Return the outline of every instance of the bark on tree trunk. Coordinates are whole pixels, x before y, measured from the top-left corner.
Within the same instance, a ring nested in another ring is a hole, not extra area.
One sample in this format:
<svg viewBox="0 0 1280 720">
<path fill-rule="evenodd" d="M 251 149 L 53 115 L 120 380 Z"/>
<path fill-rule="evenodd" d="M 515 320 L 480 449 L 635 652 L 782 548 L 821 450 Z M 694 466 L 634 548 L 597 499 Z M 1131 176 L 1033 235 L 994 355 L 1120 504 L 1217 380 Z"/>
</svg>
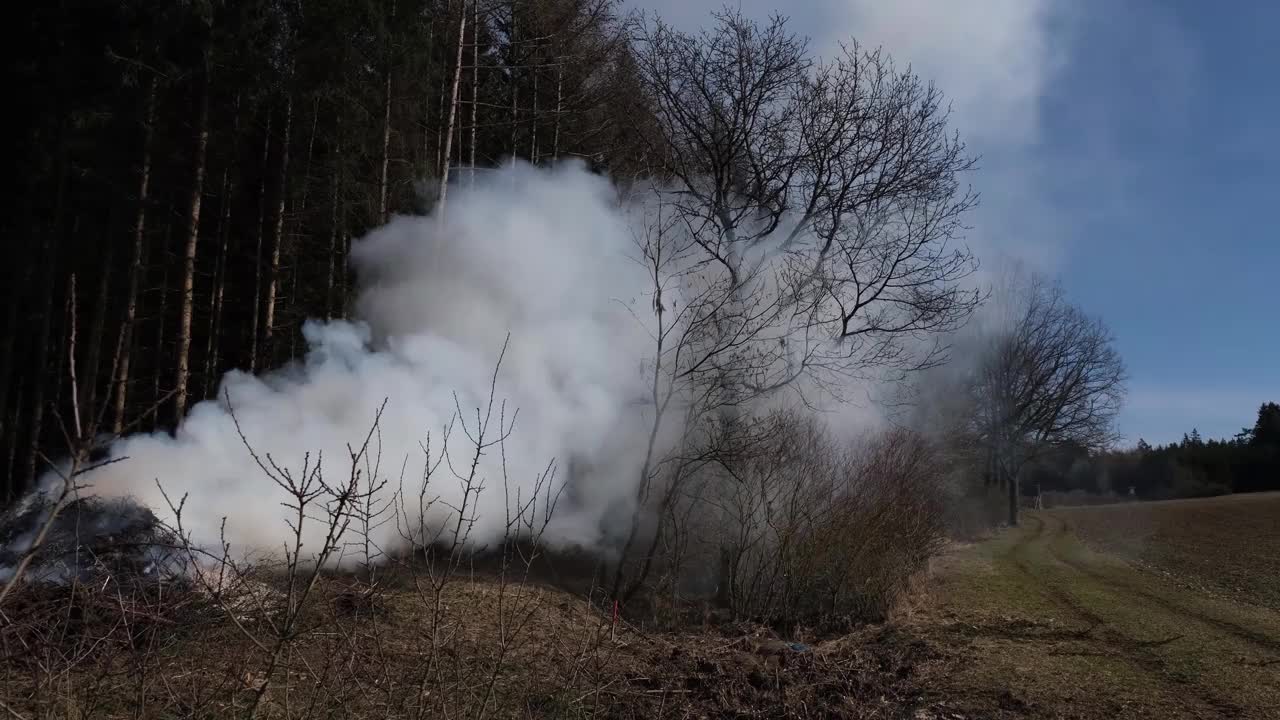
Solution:
<svg viewBox="0 0 1280 720">
<path fill-rule="evenodd" d="M 5 334 L 0 338 L 0 439 L 7 438 L 11 447 L 16 439 L 17 425 L 8 423 L 8 401 L 14 375 L 17 341 L 20 334 L 18 308 L 23 298 L 23 292 L 30 282 L 32 264 L 23 255 L 20 250 L 17 261 L 24 270 L 19 274 L 15 267 L 15 275 L 6 306 Z M 9 473 L 9 465 L 0 467 L 0 474 L 7 478 L 13 478 Z"/>
<path fill-rule="evenodd" d="M 558 161 L 559 154 L 561 127 L 561 118 L 563 102 L 563 68 L 558 65 L 557 70 L 556 102 L 553 139 L 553 161 Z"/>
<path fill-rule="evenodd" d="M 284 216 L 287 193 L 287 178 L 292 115 L 292 97 L 286 99 L 285 122 L 282 140 L 280 169 L 279 196 L 277 201 L 264 312 L 263 350 L 269 364 L 273 358 L 273 340 L 277 290 L 279 285 L 279 275 L 284 226 Z"/>
<path fill-rule="evenodd" d="M 313 120 L 307 145 L 307 150 L 302 181 L 301 196 L 297 211 L 300 215 L 305 212 L 308 206 L 309 189 L 311 182 L 311 176 L 314 145 L 318 127 L 319 96 L 316 96 L 313 103 Z"/>
<path fill-rule="evenodd" d="M 431 110 L 432 100 L 424 94 L 425 100 L 422 107 L 421 161 L 419 171 L 423 177 L 429 177 L 438 171 L 439 139 L 439 124 L 436 122 L 436 163 L 432 167 L 431 162 L 432 155 L 430 143 L 431 139 L 428 129 L 432 127 Z M 435 15 L 433 11 L 431 20 L 428 24 L 426 43 L 424 55 L 428 57 L 433 57 Z M 430 79 L 424 81 L 424 86 L 430 86 Z M 440 95 L 443 96 L 443 88 Z"/>
<path fill-rule="evenodd" d="M 255 273 L 254 278 L 254 291 L 249 360 L 249 373 L 255 372 L 258 364 L 262 291 L 262 257 L 266 217 L 266 187 L 269 165 L 272 123 L 272 114 L 269 109 L 265 131 L 262 158 L 262 168 L 259 186 L 259 212 L 256 230 L 256 238 L 254 262 Z"/>
<path fill-rule="evenodd" d="M 448 119 L 445 131 L 444 164 L 438 201 L 438 216 L 442 221 L 445 216 L 450 165 L 452 156 L 452 145 L 455 125 L 457 116 L 460 82 L 464 49 L 465 32 L 467 21 L 465 3 L 460 9 L 460 15 L 456 59 L 454 70 Z"/>
<path fill-rule="evenodd" d="M 336 279 L 335 275 L 339 240 L 341 236 L 342 220 L 340 209 L 343 153 L 341 134 L 342 119 L 340 115 L 335 121 L 335 161 L 331 176 L 331 202 L 330 233 L 328 255 L 328 270 L 325 299 L 325 313 L 327 319 L 334 318 L 336 305 L 334 296 Z"/>
<path fill-rule="evenodd" d="M 206 56 L 201 88 L 196 129 L 196 156 L 190 203 L 189 222 L 185 243 L 177 344 L 173 411 L 175 425 L 180 425 L 186 412 L 187 391 L 190 374 L 190 353 L 194 303 L 195 264 L 198 246 L 200 217 L 204 189 L 207 149 L 209 137 L 209 91 L 208 60 Z"/>
<path fill-rule="evenodd" d="M 443 130 L 443 123 L 438 121 L 436 124 L 436 129 L 435 166 L 434 170 L 437 177 L 441 176 L 444 172 L 443 147 L 444 149 Z M 445 78 L 441 78 L 438 108 L 438 120 L 442 120 L 445 116 L 445 104 L 447 95 Z"/>
<path fill-rule="evenodd" d="M 142 283 L 142 248 L 147 226 L 147 193 L 151 186 L 151 144 L 155 137 L 156 97 L 156 78 L 152 77 L 147 92 L 146 136 L 142 142 L 142 167 L 138 184 L 138 216 L 133 225 L 133 253 L 129 267 L 129 295 L 124 307 L 124 322 L 120 328 L 120 356 L 115 366 L 115 407 L 110 431 L 118 435 L 124 428 L 124 416 L 129 394 L 129 363 L 133 356 L 133 329 L 138 313 L 138 283 Z"/>
<path fill-rule="evenodd" d="M 387 56 L 385 60 L 384 77 L 384 103 L 381 166 L 379 182 L 379 216 L 381 224 L 386 224 L 389 219 L 389 173 L 392 101 L 392 61 L 390 49 L 390 42 L 388 42 Z M 391 22 L 389 27 L 394 28 L 396 17 L 396 4 L 393 0 L 390 10 Z"/>
<path fill-rule="evenodd" d="M 74 271 L 69 275 L 66 306 L 67 318 L 66 332 L 67 346 L 67 368 L 71 398 L 72 436 L 72 446 L 78 451 L 85 436 L 83 429 L 82 412 L 79 402 L 76 349 L 78 330 L 77 307 L 77 276 Z"/>
<path fill-rule="evenodd" d="M 90 434 L 96 433 L 97 423 L 93 420 L 99 416 L 97 403 L 101 365 L 101 355 L 106 323 L 106 311 L 109 304 L 110 281 L 114 262 L 115 245 L 107 239 L 104 252 L 90 330 L 89 345 L 80 382 L 79 398 L 82 403 Z"/>
<path fill-rule="evenodd" d="M 229 172 L 224 168 L 222 187 L 222 210 L 217 234 L 219 249 L 211 298 L 209 336 L 206 352 L 204 397 L 211 398 L 216 390 L 216 380 L 221 369 L 220 346 L 227 266 L 232 204 L 232 199 L 236 190 L 235 181 L 229 178 Z M 238 144 L 241 133 L 241 96 L 237 94 L 234 104 L 233 135 L 233 143 Z"/>
<path fill-rule="evenodd" d="M 172 226 L 167 224 L 164 234 L 164 242 L 159 254 L 162 267 L 162 277 L 160 285 L 160 295 L 159 312 L 156 324 L 155 366 L 152 375 L 153 381 L 152 386 L 153 394 L 152 405 L 150 410 L 152 430 L 156 432 L 160 427 L 159 407 L 162 403 L 163 397 L 161 390 L 161 377 L 166 355 L 164 343 L 168 293 L 169 265 L 168 250 L 171 240 Z"/>
<path fill-rule="evenodd" d="M 391 100 L 392 82 L 390 70 L 388 68 L 385 79 L 385 93 L 382 144 L 381 167 L 379 179 L 379 216 L 381 224 L 387 224 L 389 211 L 388 198 L 389 166 L 389 150 L 391 130 Z"/>
<path fill-rule="evenodd" d="M 229 180 L 228 173 L 224 170 L 221 190 L 222 204 L 222 211 L 216 236 L 218 241 L 218 255 L 215 262 L 213 285 L 210 295 L 209 322 L 208 338 L 206 346 L 204 373 L 204 397 L 208 398 L 212 396 L 214 381 L 220 368 L 220 363 L 218 358 L 220 341 L 222 311 L 225 288 L 229 229 L 231 210 L 231 196 L 234 192 L 234 183 Z M 235 135 L 238 136 L 239 124 L 237 117 Z"/>
<path fill-rule="evenodd" d="M 22 414 L 23 402 L 25 398 L 25 384 L 19 384 L 8 423 L 15 430 L 11 434 L 4 465 L 4 469 L 11 471 L 9 476 L 10 481 L 6 488 L 6 502 L 10 501 L 20 493 L 22 489 L 18 484 L 18 470 L 15 465 L 19 441 L 17 430 Z"/>
<path fill-rule="evenodd" d="M 118 436 L 123 430 L 127 403 L 134 330 L 136 319 L 139 288 L 143 267 L 142 262 L 146 223 L 154 133 L 155 110 L 158 80 L 153 76 L 148 89 L 142 164 L 140 171 L 138 207 L 135 225 L 130 269 L 128 294 L 120 344 L 120 355 L 117 365 L 112 432 Z"/>
<path fill-rule="evenodd" d="M 67 151 L 65 138 L 59 141 L 57 168 L 57 185 L 52 222 L 42 244 L 43 268 L 40 322 L 36 340 L 36 360 L 32 369 L 35 374 L 34 382 L 30 383 L 32 390 L 31 412 L 28 425 L 30 435 L 24 471 L 25 486 L 29 487 L 36 478 L 45 408 L 46 376 L 45 368 L 49 365 L 49 350 L 52 327 L 52 319 L 57 252 L 61 236 L 67 181 Z"/>
<path fill-rule="evenodd" d="M 479 25 L 479 17 L 478 0 L 473 0 L 472 45 L 472 75 L 470 129 L 470 171 L 469 184 L 474 187 L 476 176 L 478 106 L 479 102 L 478 93 L 479 57 L 478 53 L 479 41 L 478 31 Z"/>
<path fill-rule="evenodd" d="M 536 165 L 538 161 L 538 148 L 537 144 L 538 134 L 538 100 L 539 70 L 540 55 L 537 51 L 537 46 L 535 45 L 535 53 L 533 61 L 533 84 L 531 96 L 530 135 L 529 157 L 530 163 Z"/>
<path fill-rule="evenodd" d="M 290 317 L 291 321 L 288 326 L 289 342 L 289 353 L 288 358 L 291 360 L 296 358 L 297 348 L 296 344 L 299 334 L 300 321 L 298 283 L 298 266 L 299 252 L 295 241 L 291 255 L 291 259 L 289 267 L 290 281 L 290 290 L 288 295 L 285 299 L 290 310 Z"/>
<path fill-rule="evenodd" d="M 350 317 L 350 305 L 351 293 L 349 287 L 350 283 L 349 279 L 350 275 L 349 263 L 351 244 L 351 235 L 345 231 L 345 226 L 344 224 L 343 241 L 343 248 L 341 256 L 342 263 L 341 274 L 341 283 L 342 317 Z"/>
<path fill-rule="evenodd" d="M 332 319 L 334 306 L 335 272 L 337 248 L 339 233 L 338 216 L 339 218 L 339 194 L 338 173 L 335 169 L 332 178 L 332 195 L 331 224 L 329 238 L 327 275 L 325 297 L 325 319 Z"/>
<path fill-rule="evenodd" d="M 511 0 L 511 36 L 509 40 L 509 50 L 507 62 L 510 74 L 511 88 L 511 126 L 510 149 L 511 163 L 514 168 L 518 153 L 518 130 L 519 124 L 518 101 L 518 84 L 516 80 L 515 72 L 518 65 L 516 52 L 518 45 L 518 12 L 516 0 Z"/>
</svg>

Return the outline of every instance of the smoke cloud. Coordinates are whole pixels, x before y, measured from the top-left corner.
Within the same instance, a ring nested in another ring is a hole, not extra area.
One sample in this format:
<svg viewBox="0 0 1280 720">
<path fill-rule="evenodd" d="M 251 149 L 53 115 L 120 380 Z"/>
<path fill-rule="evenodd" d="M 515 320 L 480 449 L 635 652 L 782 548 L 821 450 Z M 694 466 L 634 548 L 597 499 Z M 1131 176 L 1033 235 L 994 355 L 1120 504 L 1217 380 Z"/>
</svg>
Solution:
<svg viewBox="0 0 1280 720">
<path fill-rule="evenodd" d="M 303 360 L 260 376 L 233 371 L 223 378 L 217 399 L 196 404 L 175 434 L 157 433 L 122 438 L 109 449 L 111 457 L 128 459 L 93 471 L 84 478 L 93 495 L 130 498 L 160 511 L 166 507 L 160 488 L 172 498 L 188 497 L 183 519 L 196 543 L 216 543 L 224 517 L 227 538 L 236 548 L 279 551 L 289 539 L 287 494 L 268 479 L 243 444 L 235 420 L 257 454 L 297 473 L 306 457 L 319 458 L 330 483 L 350 477 L 349 445 L 359 448 L 385 398 L 386 408 L 371 446 L 380 478 L 390 481 L 378 500 L 387 503 L 404 482 L 405 494 L 416 499 L 426 459 L 423 448 L 429 432 L 432 455 L 438 454 L 444 428 L 454 422 L 447 461 L 432 478 L 426 496 L 438 499 L 427 518 L 429 526 L 447 523 L 462 503 L 463 484 L 448 469 L 467 475 L 474 450 L 458 422 L 473 424 L 486 405 L 503 342 L 511 336 L 496 382 L 496 397 L 515 426 L 503 453 L 495 446 L 482 456 L 477 475 L 485 487 L 477 501 L 472 542 L 480 546 L 503 537 L 509 498 L 531 496 L 540 473 L 556 460 L 551 496 L 564 492 L 543 539 L 560 544 L 594 544 L 600 540 L 603 520 L 612 512 L 627 512 L 642 447 L 634 442 L 644 415 L 641 364 L 648 339 L 632 306 L 642 300 L 646 276 L 630 256 L 634 242 L 609 182 L 573 164 L 553 170 L 514 166 L 451 194 L 446 217 L 399 217 L 354 243 L 351 257 L 360 284 L 352 320 L 309 321 L 303 331 L 310 349 Z M 378 528 L 373 541 L 385 548 L 400 542 L 394 522 Z M 322 545 L 324 528 L 316 521 L 303 532 L 312 553 Z M 491 437 L 496 435 L 500 407 L 495 405 Z"/>
</svg>

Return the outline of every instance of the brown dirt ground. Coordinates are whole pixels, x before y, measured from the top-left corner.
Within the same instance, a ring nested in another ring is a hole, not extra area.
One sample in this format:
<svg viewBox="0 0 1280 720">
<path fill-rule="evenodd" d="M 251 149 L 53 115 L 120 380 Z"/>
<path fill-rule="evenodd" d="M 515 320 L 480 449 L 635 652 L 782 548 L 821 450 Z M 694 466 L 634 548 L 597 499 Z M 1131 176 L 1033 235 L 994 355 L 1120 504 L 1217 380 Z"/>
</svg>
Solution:
<svg viewBox="0 0 1280 720">
<path fill-rule="evenodd" d="M 1280 610 L 1280 493 L 1234 495 L 1205 499 L 1123 504 L 1056 511 L 1087 544 L 1096 549 L 1122 557 L 1140 569 L 1163 575 L 1168 579 L 1201 592 Z"/>
<path fill-rule="evenodd" d="M 1030 514 L 1021 526 L 977 545 L 955 548 L 936 563 L 931 610 L 909 629 L 970 659 L 944 681 L 946 690 L 964 697 L 1002 686 L 1026 707 L 1028 717 L 1095 718 L 1280 718 L 1280 612 L 1210 594 L 1131 564 L 1119 556 L 1094 552 L 1072 532 L 1084 516 L 1100 508 Z"/>
<path fill-rule="evenodd" d="M 1101 554 L 1078 540 L 1073 530 L 1083 526 L 1099 548 L 1108 508 L 1077 511 L 1030 514 L 1022 526 L 975 544 L 953 545 L 936 563 L 918 595 L 887 624 L 862 628 L 841 637 L 779 636 L 768 628 L 747 624 L 704 625 L 681 632 L 654 632 L 612 620 L 580 598 L 544 587 L 515 588 L 476 578 L 458 581 L 443 596 L 440 651 L 430 653 L 431 603 L 408 582 L 392 582 L 374 599 L 350 592 L 350 578 L 326 579 L 299 640 L 281 658 L 265 690 L 269 617 L 242 618 L 240 627 L 196 598 L 167 594 L 162 602 L 134 597 L 25 593 L 6 605 L 0 623 L 0 700 L 16 717 L 240 717 L 261 690 L 260 717 L 767 718 L 887 718 L 953 720 L 985 718 L 1280 718 L 1280 613 L 1269 607 L 1241 602 L 1128 562 L 1124 552 Z M 1249 509 L 1241 524 L 1265 533 L 1268 520 Z M 807 642 L 808 652 L 795 652 L 785 641 Z"/>
</svg>

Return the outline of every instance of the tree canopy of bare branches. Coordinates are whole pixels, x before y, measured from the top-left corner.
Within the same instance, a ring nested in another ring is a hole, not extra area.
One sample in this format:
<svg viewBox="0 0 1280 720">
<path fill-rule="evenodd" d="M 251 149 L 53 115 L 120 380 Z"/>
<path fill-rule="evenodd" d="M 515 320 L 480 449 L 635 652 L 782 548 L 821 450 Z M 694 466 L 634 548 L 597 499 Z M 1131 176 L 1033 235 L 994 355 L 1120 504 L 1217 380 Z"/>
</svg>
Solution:
<svg viewBox="0 0 1280 720">
<path fill-rule="evenodd" d="M 1017 524 L 1019 474 L 1024 466 L 1047 448 L 1068 443 L 1099 450 L 1115 440 L 1114 421 L 1124 397 L 1125 369 L 1106 324 L 1070 303 L 1059 285 L 1037 275 L 1015 276 L 1008 288 L 1008 323 L 994 333 L 971 383 L 976 437 L 988 456 L 991 471 L 1009 490 L 1009 523 Z"/>
<path fill-rule="evenodd" d="M 673 207 L 702 284 L 697 294 L 710 299 L 717 332 L 710 351 L 716 377 L 740 376 L 740 392 L 767 392 L 805 375 L 831 382 L 852 374 L 888 370 L 904 372 L 935 364 L 945 356 L 937 334 L 958 327 L 978 304 L 980 295 L 961 286 L 977 263 L 960 241 L 964 216 L 978 198 L 960 184 L 960 176 L 975 165 L 961 142 L 947 129 L 949 112 L 941 93 L 909 72 L 898 71 L 888 55 L 850 44 L 832 61 L 815 60 L 804 40 L 791 33 L 781 17 L 762 25 L 731 11 L 716 13 L 712 29 L 690 36 L 656 20 L 641 23 L 635 49 L 639 69 L 652 96 L 661 145 L 655 149 L 662 202 Z"/>
<path fill-rule="evenodd" d="M 964 285 L 977 263 L 961 242 L 964 215 L 977 201 L 959 179 L 974 163 L 947 126 L 949 113 L 940 93 L 909 72 L 898 71 L 887 55 L 851 44 L 830 62 L 817 59 L 780 17 L 762 25 L 730 10 L 713 15 L 711 29 L 693 36 L 654 19 L 639 19 L 631 46 L 650 110 L 634 119 L 649 144 L 650 182 L 630 189 L 641 220 L 635 224 L 638 258 L 652 282 L 652 315 L 645 322 L 653 337 L 650 441 L 638 482 L 636 514 L 621 551 L 640 565 L 631 583 L 617 567 L 613 590 L 626 598 L 644 581 L 656 550 L 682 534 L 671 512 L 692 492 L 702 502 L 740 481 L 739 464 L 774 438 L 761 402 L 784 391 L 842 396 L 853 379 L 895 377 L 942 362 L 946 348 L 940 337 L 964 323 L 982 297 Z M 671 435 L 671 427 L 681 428 L 680 441 L 661 447 L 653 438 Z M 653 512 L 657 523 L 641 523 L 640 514 Z"/>
</svg>

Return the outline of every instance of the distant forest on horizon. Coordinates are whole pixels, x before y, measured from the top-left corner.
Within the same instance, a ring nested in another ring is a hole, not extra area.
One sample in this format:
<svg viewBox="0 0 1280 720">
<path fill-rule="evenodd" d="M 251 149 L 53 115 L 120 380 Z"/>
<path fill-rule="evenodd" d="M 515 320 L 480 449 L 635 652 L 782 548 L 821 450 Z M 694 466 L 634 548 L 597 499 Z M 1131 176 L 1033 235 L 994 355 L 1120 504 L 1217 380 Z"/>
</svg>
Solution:
<svg viewBox="0 0 1280 720">
<path fill-rule="evenodd" d="M 1023 495 L 1034 495 L 1041 491 L 1050 492 L 1128 495 L 1131 488 L 1136 497 L 1144 499 L 1163 499 L 1280 490 L 1280 403 L 1266 402 L 1260 406 L 1254 423 L 1231 438 L 1204 439 L 1195 428 L 1178 442 L 1154 446 L 1140 438 L 1134 447 L 1118 449 L 1092 455 L 1085 449 L 1065 446 L 1036 463 L 1023 479 Z"/>
</svg>

